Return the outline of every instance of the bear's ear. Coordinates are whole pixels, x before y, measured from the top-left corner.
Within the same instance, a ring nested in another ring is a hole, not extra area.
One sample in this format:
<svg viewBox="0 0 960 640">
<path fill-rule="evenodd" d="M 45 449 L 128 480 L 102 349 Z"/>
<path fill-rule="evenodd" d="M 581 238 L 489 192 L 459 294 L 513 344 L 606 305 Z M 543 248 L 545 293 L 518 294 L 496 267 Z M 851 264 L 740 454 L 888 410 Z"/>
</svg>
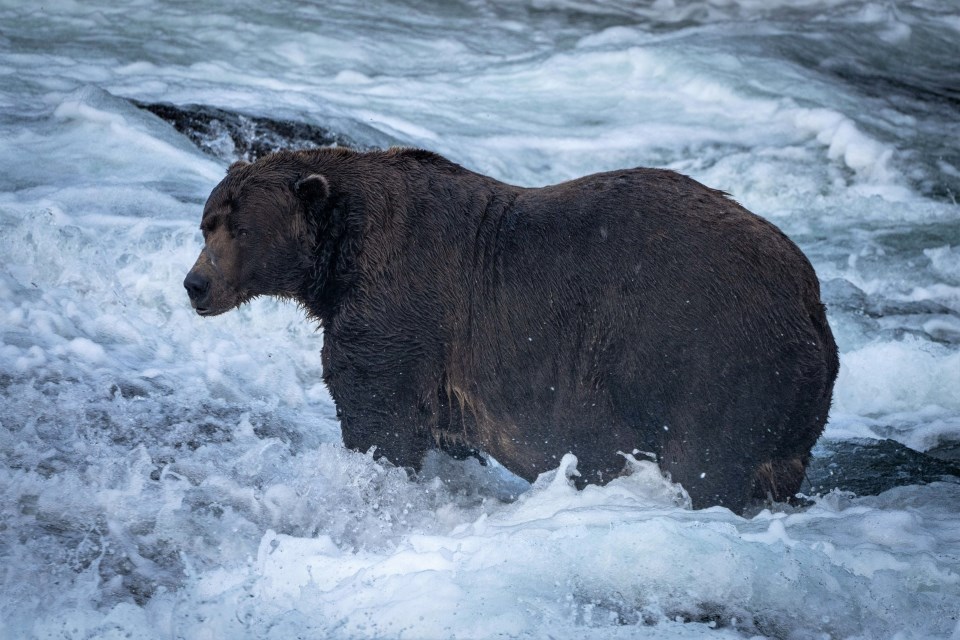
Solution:
<svg viewBox="0 0 960 640">
<path fill-rule="evenodd" d="M 251 163 L 241 160 L 239 160 L 232 163 L 227 169 L 227 173 L 228 175 L 234 171 L 241 168 L 249 165 Z"/>
<path fill-rule="evenodd" d="M 297 181 L 293 187 L 298 196 L 306 202 L 320 202 L 326 199 L 329 195 L 330 191 L 328 182 L 326 178 L 319 174 L 311 174 Z"/>
</svg>

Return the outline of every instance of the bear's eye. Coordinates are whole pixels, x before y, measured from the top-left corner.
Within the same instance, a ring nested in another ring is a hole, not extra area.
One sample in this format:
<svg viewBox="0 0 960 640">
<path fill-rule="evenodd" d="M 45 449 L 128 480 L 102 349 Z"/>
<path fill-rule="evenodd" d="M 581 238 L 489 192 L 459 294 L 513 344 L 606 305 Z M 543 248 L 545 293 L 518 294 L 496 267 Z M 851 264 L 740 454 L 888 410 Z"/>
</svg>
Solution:
<svg viewBox="0 0 960 640">
<path fill-rule="evenodd" d="M 240 238 L 246 238 L 249 234 L 247 229 L 241 228 L 236 231 L 236 236 Z"/>
<path fill-rule="evenodd" d="M 207 240 L 209 235 L 213 229 L 216 225 L 216 220 L 212 218 L 204 219 L 200 226 L 200 229 L 202 233 L 205 242 Z"/>
</svg>

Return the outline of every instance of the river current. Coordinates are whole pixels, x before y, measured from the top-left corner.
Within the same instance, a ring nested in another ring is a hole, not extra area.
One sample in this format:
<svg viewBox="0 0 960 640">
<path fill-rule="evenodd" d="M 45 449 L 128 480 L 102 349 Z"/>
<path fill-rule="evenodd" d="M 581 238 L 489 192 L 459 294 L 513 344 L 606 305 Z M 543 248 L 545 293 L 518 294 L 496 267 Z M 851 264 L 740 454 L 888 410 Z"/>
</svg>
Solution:
<svg viewBox="0 0 960 640">
<path fill-rule="evenodd" d="M 960 11 L 952 0 L 869 2 L 846 0 L 590 0 L 326 2 L 0 2 L 0 638 L 749 638 L 960 638 L 960 206 Z M 366 148 L 405 145 L 434 150 L 469 168 L 518 185 L 539 186 L 621 166 L 667 166 L 718 188 L 782 228 L 811 257 L 842 356 L 833 409 L 811 473 L 810 507 L 763 510 L 746 519 L 719 508 L 690 512 L 680 491 L 647 462 L 607 486 L 578 492 L 566 482 L 571 457 L 531 486 L 493 465 L 431 455 L 419 480 L 342 447 L 333 404 L 321 381 L 321 335 L 294 305 L 263 299 L 221 318 L 197 318 L 180 284 L 203 242 L 197 229 L 204 200 L 232 160 L 253 153 L 265 139 L 280 145 L 329 141 Z"/>
</svg>

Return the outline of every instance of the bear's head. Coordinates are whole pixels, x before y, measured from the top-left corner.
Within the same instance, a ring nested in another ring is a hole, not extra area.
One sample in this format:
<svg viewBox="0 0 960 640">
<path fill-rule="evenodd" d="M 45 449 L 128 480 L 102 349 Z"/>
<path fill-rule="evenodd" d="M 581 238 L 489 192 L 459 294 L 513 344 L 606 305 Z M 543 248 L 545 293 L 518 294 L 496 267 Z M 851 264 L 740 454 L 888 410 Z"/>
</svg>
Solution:
<svg viewBox="0 0 960 640">
<path fill-rule="evenodd" d="M 316 239 L 315 207 L 329 197 L 329 185 L 322 175 L 299 170 L 294 166 L 265 159 L 254 163 L 236 162 L 228 170 L 227 175 L 214 189 L 205 204 L 201 224 L 205 245 L 183 283 L 194 309 L 202 316 L 212 316 L 226 312 L 258 296 L 266 295 L 288 298 L 296 297 L 313 268 Z"/>
</svg>

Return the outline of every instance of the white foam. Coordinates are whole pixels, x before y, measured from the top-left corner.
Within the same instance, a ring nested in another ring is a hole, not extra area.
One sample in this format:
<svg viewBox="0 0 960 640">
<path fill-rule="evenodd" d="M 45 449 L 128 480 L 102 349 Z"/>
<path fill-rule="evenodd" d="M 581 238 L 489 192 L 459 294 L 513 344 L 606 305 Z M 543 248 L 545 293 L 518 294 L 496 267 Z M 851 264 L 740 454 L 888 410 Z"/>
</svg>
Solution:
<svg viewBox="0 0 960 640">
<path fill-rule="evenodd" d="M 906 337 L 900 341 L 880 341 L 842 355 L 841 368 L 836 387 L 834 404 L 839 411 L 868 416 L 933 406 L 937 406 L 949 411 L 960 412 L 960 394 L 955 393 L 960 387 L 960 353 L 913 337 Z"/>
<path fill-rule="evenodd" d="M 881 504 L 867 500 L 851 502 L 833 496 L 798 516 L 764 512 L 749 522 L 722 511 L 661 513 L 640 508 L 625 510 L 617 502 L 582 504 L 574 492 L 561 497 L 554 482 L 541 488 L 560 509 L 545 515 L 536 496 L 510 508 L 448 533 L 408 536 L 389 552 L 346 553 L 327 535 L 305 539 L 268 532 L 261 538 L 255 563 L 205 573 L 191 584 L 202 620 L 216 619 L 232 637 L 256 637 L 279 625 L 318 634 L 436 637 L 530 636 L 547 633 L 554 637 L 609 637 L 619 624 L 658 624 L 642 628 L 645 636 L 670 637 L 681 630 L 671 625 L 685 618 L 684 637 L 695 637 L 719 625 L 717 633 L 735 635 L 753 627 L 768 635 L 811 633 L 886 635 L 904 627 L 914 592 L 886 587 L 905 579 L 926 585 L 924 605 L 945 615 L 957 590 L 957 574 L 943 571 L 933 559 L 948 547 L 929 529 L 940 513 L 925 498 L 933 491 L 946 491 L 955 505 L 960 493 L 955 486 L 901 493 Z M 917 633 L 951 632 L 953 625 L 947 619 L 910 618 Z M 231 619 L 222 613 L 225 602 L 244 602 L 243 613 Z M 843 542 L 863 535 L 864 548 L 847 548 Z M 859 594 L 884 594 L 883 601 L 859 600 Z M 185 621 L 191 634 L 202 623 L 191 617 Z"/>
<path fill-rule="evenodd" d="M 102 362 L 105 357 L 105 351 L 101 346 L 87 338 L 79 337 L 70 341 L 68 345 L 68 350 L 71 355 L 78 357 L 90 363 L 94 364 Z"/>
<path fill-rule="evenodd" d="M 894 151 L 891 147 L 880 143 L 861 132 L 853 120 L 837 112 L 827 109 L 803 109 L 794 111 L 793 117 L 797 127 L 815 134 L 818 141 L 827 146 L 827 156 L 832 160 L 842 160 L 846 166 L 862 175 L 869 181 L 879 183 L 897 182 L 889 166 Z"/>
</svg>

